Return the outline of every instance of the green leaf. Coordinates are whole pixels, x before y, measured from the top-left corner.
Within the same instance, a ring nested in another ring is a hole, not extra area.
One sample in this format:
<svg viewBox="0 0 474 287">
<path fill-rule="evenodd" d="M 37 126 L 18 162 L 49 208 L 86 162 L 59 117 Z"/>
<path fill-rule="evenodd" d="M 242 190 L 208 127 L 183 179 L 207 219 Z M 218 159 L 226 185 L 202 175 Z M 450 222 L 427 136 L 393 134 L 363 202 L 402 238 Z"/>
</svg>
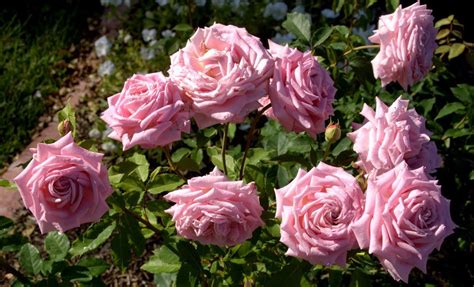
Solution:
<svg viewBox="0 0 474 287">
<path fill-rule="evenodd" d="M 268 286 L 279 287 L 299 287 L 299 283 L 303 275 L 303 271 L 302 264 L 296 260 L 292 260 L 292 264 L 286 266 L 280 271 L 273 274 L 268 283 Z"/>
<path fill-rule="evenodd" d="M 386 0 L 386 6 L 389 11 L 393 11 L 400 5 L 399 0 Z"/>
<path fill-rule="evenodd" d="M 458 111 L 461 110 L 462 110 L 466 107 L 461 103 L 459 102 L 455 102 L 453 103 L 449 103 L 444 106 L 439 112 L 435 119 L 435 121 L 448 115 Z"/>
<path fill-rule="evenodd" d="M 448 59 L 452 59 L 460 55 L 464 52 L 465 48 L 465 45 L 460 43 L 454 43 L 451 47 L 449 51 L 448 58 Z"/>
<path fill-rule="evenodd" d="M 288 14 L 286 20 L 281 25 L 289 32 L 294 34 L 298 38 L 305 41 L 307 44 L 311 44 L 311 19 L 310 14 L 293 12 Z"/>
<path fill-rule="evenodd" d="M 456 129 L 450 129 L 444 133 L 443 138 L 455 138 L 472 135 L 474 134 L 474 131 L 471 130 L 466 128 L 460 128 Z"/>
<path fill-rule="evenodd" d="M 20 264 L 28 273 L 36 275 L 41 271 L 42 267 L 43 261 L 40 256 L 40 254 L 37 248 L 31 244 L 27 243 L 22 246 L 18 255 Z"/>
<path fill-rule="evenodd" d="M 54 231 L 56 232 L 50 232 L 45 239 L 44 243 L 45 249 L 49 255 L 50 259 L 53 261 L 59 261 L 63 260 L 66 256 L 70 247 L 70 243 L 68 237 L 64 234 Z"/>
<path fill-rule="evenodd" d="M 111 243 L 111 248 L 114 259 L 115 264 L 123 269 L 125 269 L 128 265 L 130 261 L 131 257 L 131 252 L 129 243 L 127 233 L 122 231 L 117 234 L 113 239 Z"/>
<path fill-rule="evenodd" d="M 193 27 L 189 25 L 184 23 L 181 23 L 177 25 L 173 28 L 176 31 L 182 32 L 186 32 L 193 31 Z"/>
<path fill-rule="evenodd" d="M 127 214 L 123 217 L 123 220 L 124 226 L 120 225 L 120 227 L 119 232 L 123 232 L 127 234 L 128 234 L 129 239 L 132 246 L 135 251 L 136 255 L 141 255 L 145 249 L 146 242 L 138 222 L 135 218 Z"/>
<path fill-rule="evenodd" d="M 443 26 L 448 25 L 452 22 L 451 21 L 449 18 L 444 18 L 440 20 L 438 20 L 435 24 L 435 28 L 439 28 Z"/>
<path fill-rule="evenodd" d="M 9 228 L 13 226 L 13 221 L 10 219 L 6 217 L 2 216 L 0 216 L 0 230 L 6 229 Z"/>
<path fill-rule="evenodd" d="M 356 269 L 352 274 L 350 284 L 349 286 L 352 287 L 371 287 L 372 285 L 371 281 L 369 276 L 359 269 Z"/>
<path fill-rule="evenodd" d="M 101 259 L 93 258 L 83 258 L 76 264 L 79 266 L 85 267 L 89 269 L 90 274 L 95 277 L 100 275 L 107 271 L 110 266 L 111 265 Z"/>
<path fill-rule="evenodd" d="M 79 266 L 67 266 L 61 273 L 61 275 L 62 279 L 67 281 L 74 282 L 87 282 L 92 281 L 93 277 L 90 273 L 89 269 L 87 267 Z"/>
<path fill-rule="evenodd" d="M 145 155 L 138 153 L 134 153 L 134 155 L 133 156 L 129 158 L 129 160 L 137 165 L 136 170 L 141 180 L 144 182 L 147 180 L 149 171 L 149 164 L 145 156 Z"/>
<path fill-rule="evenodd" d="M 446 45 L 442 45 L 440 46 L 435 50 L 435 54 L 444 54 L 448 52 L 449 52 L 450 48 L 450 46 Z"/>
<path fill-rule="evenodd" d="M 163 245 L 157 250 L 153 256 L 151 256 L 150 260 L 140 267 L 141 269 L 155 274 L 160 273 L 173 273 L 179 271 L 180 267 L 181 267 L 181 263 L 178 256 L 165 245 Z"/>
<path fill-rule="evenodd" d="M 76 119 L 74 110 L 72 106 L 68 103 L 64 108 L 57 113 L 58 121 L 60 123 L 65 120 L 67 120 L 71 123 L 72 134 L 74 138 L 76 135 Z"/>
<path fill-rule="evenodd" d="M 176 286 L 175 283 L 177 279 L 177 272 L 173 273 L 159 273 L 154 275 L 154 282 L 156 285 L 157 286 Z"/>
<path fill-rule="evenodd" d="M 337 157 L 339 154 L 348 149 L 352 143 L 352 142 L 349 138 L 345 137 L 333 148 L 332 153 L 333 155 Z"/>
<path fill-rule="evenodd" d="M 191 150 L 187 148 L 180 148 L 173 152 L 173 153 L 171 157 L 173 162 L 178 162 L 183 158 L 191 154 Z"/>
<path fill-rule="evenodd" d="M 466 104 L 471 104 L 473 101 L 474 90 L 474 86 L 466 84 L 460 84 L 455 87 L 452 87 L 451 90 L 454 96 L 460 100 L 462 102 Z"/>
<path fill-rule="evenodd" d="M 422 100 L 423 101 L 420 101 L 418 105 L 422 107 L 425 117 L 426 117 L 428 113 L 432 110 L 432 108 L 436 101 L 436 98 L 434 97 L 431 98 Z"/>
<path fill-rule="evenodd" d="M 104 229 L 98 234 L 96 238 L 92 239 L 87 238 L 79 239 L 73 242 L 72 248 L 69 251 L 70 254 L 74 256 L 79 256 L 85 254 L 85 253 L 95 249 L 105 242 L 109 238 L 116 227 L 116 223 L 112 222 L 109 226 Z"/>
<path fill-rule="evenodd" d="M 448 36 L 450 32 L 450 30 L 448 29 L 442 29 L 437 33 L 436 38 L 437 40 L 442 39 Z"/>
<path fill-rule="evenodd" d="M 15 188 L 16 186 L 14 182 L 11 182 L 5 179 L 0 179 L 0 187 Z"/>
<path fill-rule="evenodd" d="M 147 190 L 149 193 L 154 194 L 158 194 L 169 191 L 172 191 L 176 189 L 185 183 L 183 179 L 178 176 L 174 174 L 158 174 L 154 179 L 149 185 L 150 186 Z"/>
<path fill-rule="evenodd" d="M 334 28 L 330 27 L 325 26 L 327 27 L 322 27 L 317 30 L 314 35 L 314 39 L 316 39 L 316 41 L 313 46 L 313 47 L 317 47 L 324 43 L 330 36 L 332 33 Z"/>
</svg>

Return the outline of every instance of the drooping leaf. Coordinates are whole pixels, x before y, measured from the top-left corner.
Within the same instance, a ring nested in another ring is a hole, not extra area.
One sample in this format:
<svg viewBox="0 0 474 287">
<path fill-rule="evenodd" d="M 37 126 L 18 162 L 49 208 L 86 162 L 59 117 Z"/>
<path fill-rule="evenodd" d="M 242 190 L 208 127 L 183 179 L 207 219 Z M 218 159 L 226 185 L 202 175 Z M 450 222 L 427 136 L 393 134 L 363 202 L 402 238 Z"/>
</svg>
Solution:
<svg viewBox="0 0 474 287">
<path fill-rule="evenodd" d="M 435 119 L 436 120 L 437 120 L 455 112 L 460 111 L 458 110 L 462 110 L 466 107 L 461 103 L 457 102 L 452 102 L 454 103 L 449 103 L 444 106 L 439 112 Z"/>
</svg>

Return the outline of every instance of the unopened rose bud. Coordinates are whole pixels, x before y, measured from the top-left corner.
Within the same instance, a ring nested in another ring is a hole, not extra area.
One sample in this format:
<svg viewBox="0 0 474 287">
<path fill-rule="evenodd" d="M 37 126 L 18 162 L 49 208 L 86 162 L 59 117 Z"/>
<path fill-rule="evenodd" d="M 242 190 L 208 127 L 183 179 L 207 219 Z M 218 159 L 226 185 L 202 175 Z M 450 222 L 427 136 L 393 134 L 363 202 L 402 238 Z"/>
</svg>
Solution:
<svg viewBox="0 0 474 287">
<path fill-rule="evenodd" d="M 340 123 L 332 123 L 332 122 L 326 127 L 325 134 L 325 140 L 330 143 L 333 143 L 340 139 L 341 135 L 341 130 L 339 124 Z"/>
<path fill-rule="evenodd" d="M 58 124 L 58 128 L 57 128 L 60 135 L 63 136 L 70 132 L 72 129 L 72 127 L 70 121 L 66 119 Z"/>
</svg>

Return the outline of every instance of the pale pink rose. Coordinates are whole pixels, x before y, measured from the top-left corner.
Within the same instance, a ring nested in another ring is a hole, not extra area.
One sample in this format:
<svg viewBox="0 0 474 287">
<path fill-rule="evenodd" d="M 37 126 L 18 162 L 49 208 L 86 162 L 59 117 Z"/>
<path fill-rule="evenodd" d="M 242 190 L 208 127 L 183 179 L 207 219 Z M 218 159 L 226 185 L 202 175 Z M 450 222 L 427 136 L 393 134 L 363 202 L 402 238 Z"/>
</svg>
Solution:
<svg viewBox="0 0 474 287">
<path fill-rule="evenodd" d="M 319 264 L 330 265 L 335 264 L 345 266 L 347 251 L 357 246 L 355 237 L 348 226 L 360 217 L 363 211 L 364 196 L 355 178 L 341 168 L 328 165 L 320 162 L 318 166 L 313 168 L 308 172 L 300 169 L 295 179 L 283 188 L 275 190 L 276 198 L 276 217 L 282 219 L 281 228 L 281 242 L 288 246 L 287 255 L 303 258 L 313 264 Z"/>
<path fill-rule="evenodd" d="M 273 60 L 258 38 L 250 34 L 244 29 L 229 25 L 215 24 L 209 27 L 199 28 L 184 47 L 171 56 L 171 65 L 169 71 L 170 78 L 178 84 L 185 92 L 188 101 L 192 106 L 195 119 L 200 129 L 218 123 L 225 123 L 229 122 L 238 123 L 242 122 L 248 114 L 259 107 L 258 100 L 267 94 L 268 81 L 273 71 Z"/>
<path fill-rule="evenodd" d="M 395 280 L 402 280 L 407 283 L 411 268 L 416 267 L 426 273 L 426 265 L 429 255 L 435 248 L 439 250 L 444 239 L 451 234 L 456 226 L 451 220 L 448 200 L 442 196 L 437 181 L 428 179 L 422 168 L 410 169 L 404 161 L 391 170 L 376 177 L 373 175 L 369 177 L 366 195 L 365 211 L 361 218 L 351 226 L 361 248 L 368 248 L 369 253 L 374 254 L 380 261 L 383 266 Z"/>
<path fill-rule="evenodd" d="M 81 224 L 91 222 L 98 221 L 108 209 L 106 199 L 113 191 L 109 183 L 107 169 L 101 162 L 103 155 L 99 153 L 89 151 L 76 145 L 70 132 L 52 144 L 38 144 L 36 149 L 32 149 L 33 158 L 26 168 L 14 179 L 17 185 L 24 204 L 33 214 L 43 234 L 56 229 L 62 232 L 77 227 Z"/>
<path fill-rule="evenodd" d="M 124 151 L 136 145 L 149 149 L 161 146 L 165 146 L 175 141 L 180 140 L 182 132 L 190 133 L 190 115 L 186 108 L 182 98 L 182 93 L 178 87 L 160 72 L 144 75 L 136 74 L 126 81 L 122 91 L 115 95 L 108 98 L 109 108 L 102 115 L 102 119 L 114 130 L 108 137 L 122 142 Z"/>
<path fill-rule="evenodd" d="M 367 173 L 375 170 L 380 173 L 389 170 L 402 161 L 406 161 L 411 168 L 425 167 L 427 173 L 432 173 L 441 165 L 441 159 L 437 153 L 436 145 L 430 141 L 431 132 L 426 129 L 425 124 L 425 119 L 421 116 L 413 109 L 408 109 L 409 100 L 403 100 L 400 96 L 389 108 L 378 98 L 376 98 L 376 111 L 364 104 L 361 114 L 366 118 L 365 124 L 359 125 L 356 124 L 357 130 L 346 135 L 354 142 L 353 149 L 358 153 L 359 157 L 357 164 L 366 170 Z"/>
<path fill-rule="evenodd" d="M 177 204 L 164 211 L 172 215 L 172 219 L 175 223 L 177 232 L 180 236 L 206 244 L 212 244 L 220 246 L 232 246 L 240 243 L 252 237 L 252 232 L 264 224 L 260 217 L 263 209 L 260 205 L 255 183 L 245 184 L 241 181 L 231 181 L 221 172 L 216 167 L 211 173 L 205 176 L 189 179 L 186 185 L 180 189 L 167 194 L 164 198 Z"/>
<path fill-rule="evenodd" d="M 266 115 L 279 121 L 287 130 L 297 132 L 308 132 L 314 139 L 318 133 L 324 132 L 325 128 L 325 122 L 333 113 L 333 109 L 332 105 L 336 91 L 329 73 L 320 65 L 310 51 L 303 53 L 295 49 L 279 45 L 269 41 L 269 50 L 275 61 L 275 69 L 269 87 L 269 101 L 267 97 L 261 100 L 262 106 L 271 103 L 271 108 L 266 113 Z"/>
<path fill-rule="evenodd" d="M 405 90 L 416 82 L 422 79 L 428 72 L 432 65 L 432 57 L 437 46 L 435 40 L 437 31 L 434 27 L 433 22 L 433 17 L 430 10 L 426 9 L 426 5 L 421 5 L 417 2 L 406 8 L 398 7 L 394 13 L 381 16 L 378 23 L 378 28 L 369 40 L 380 45 L 380 50 L 376 57 L 372 60 L 373 69 L 375 78 L 380 78 L 383 86 L 393 81 L 397 81 Z"/>
</svg>

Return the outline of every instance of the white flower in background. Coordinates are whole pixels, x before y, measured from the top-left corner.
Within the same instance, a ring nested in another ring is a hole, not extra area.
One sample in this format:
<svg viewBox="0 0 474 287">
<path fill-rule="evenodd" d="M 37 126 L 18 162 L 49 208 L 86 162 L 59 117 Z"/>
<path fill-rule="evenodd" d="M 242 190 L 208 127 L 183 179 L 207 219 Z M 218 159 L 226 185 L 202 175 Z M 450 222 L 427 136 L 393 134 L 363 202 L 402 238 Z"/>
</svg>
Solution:
<svg viewBox="0 0 474 287">
<path fill-rule="evenodd" d="M 153 47 L 156 43 L 157 45 L 157 40 L 152 40 L 154 41 L 149 42 L 148 46 L 151 47 Z"/>
<path fill-rule="evenodd" d="M 325 17 L 325 18 L 332 19 L 333 19 L 339 16 L 339 13 L 337 13 L 334 11 L 330 9 L 324 9 L 321 11 L 321 15 Z"/>
<path fill-rule="evenodd" d="M 88 135 L 90 138 L 99 139 L 101 138 L 102 134 L 98 129 L 94 128 L 89 131 Z"/>
<path fill-rule="evenodd" d="M 112 153 L 116 151 L 117 150 L 117 146 L 114 143 L 110 142 L 106 142 L 101 145 L 101 147 L 105 152 Z"/>
<path fill-rule="evenodd" d="M 365 29 L 359 27 L 355 28 L 352 28 L 352 32 L 353 34 L 361 36 L 364 40 L 366 44 L 370 44 L 372 42 L 367 38 L 372 35 L 374 34 L 375 25 L 370 25 Z"/>
<path fill-rule="evenodd" d="M 132 36 L 130 34 L 126 34 L 123 38 L 123 42 L 126 43 L 127 43 L 132 40 Z"/>
<path fill-rule="evenodd" d="M 96 40 L 94 44 L 95 48 L 95 51 L 98 57 L 102 57 L 107 55 L 110 50 L 112 46 L 111 42 L 108 39 L 105 35 Z"/>
<path fill-rule="evenodd" d="M 167 0 L 156 0 L 156 2 L 159 6 L 163 6 L 167 5 L 169 1 Z"/>
<path fill-rule="evenodd" d="M 220 8 L 224 6 L 225 2 L 225 0 L 213 0 L 211 1 L 213 5 L 218 7 Z"/>
<path fill-rule="evenodd" d="M 144 41 L 146 42 L 150 42 L 157 39 L 156 38 L 157 30 L 153 28 L 154 29 L 144 29 L 142 32 L 142 36 Z"/>
<path fill-rule="evenodd" d="M 122 4 L 122 0 L 102 0 L 100 1 L 101 5 L 106 6 L 114 6 L 116 7 L 121 5 Z"/>
<path fill-rule="evenodd" d="M 176 33 L 168 29 L 163 31 L 162 30 L 161 35 L 165 38 L 173 38 L 176 34 Z"/>
<path fill-rule="evenodd" d="M 297 37 L 291 33 L 283 34 L 279 33 L 275 33 L 277 34 L 272 38 L 272 41 L 278 44 L 283 45 L 291 42 Z"/>
<path fill-rule="evenodd" d="M 140 54 L 143 60 L 150 60 L 154 58 L 155 58 L 155 51 L 152 49 L 144 47 L 141 47 Z"/>
<path fill-rule="evenodd" d="M 283 2 L 277 2 L 275 3 L 270 3 L 265 7 L 264 14 L 263 12 L 264 17 L 268 17 L 270 16 L 274 19 L 278 21 L 284 19 L 286 15 L 288 10 L 288 6 Z"/>
<path fill-rule="evenodd" d="M 207 1 L 205 0 L 196 0 L 194 1 L 196 5 L 197 6 L 201 7 L 205 6 L 205 5 Z"/>
<path fill-rule="evenodd" d="M 123 4 L 127 6 L 127 7 L 131 7 L 131 0 L 123 0 Z"/>
<path fill-rule="evenodd" d="M 300 4 L 296 5 L 292 10 L 292 12 L 303 13 L 305 13 L 305 9 L 304 5 Z"/>
<path fill-rule="evenodd" d="M 99 66 L 98 71 L 99 76 L 104 77 L 102 76 L 110 75 L 112 74 L 115 68 L 115 66 L 112 61 L 108 60 L 107 60 Z"/>
<path fill-rule="evenodd" d="M 154 15 L 152 11 L 146 11 L 145 13 L 145 17 L 151 19 L 155 18 L 154 17 Z"/>
<path fill-rule="evenodd" d="M 108 139 L 108 135 L 110 135 L 113 131 L 113 129 L 109 127 L 107 127 L 105 131 L 102 132 L 102 139 L 104 140 Z"/>
<path fill-rule="evenodd" d="M 42 98 L 42 95 L 40 90 L 36 90 L 33 96 L 36 98 Z"/>
<path fill-rule="evenodd" d="M 250 3 L 246 0 L 230 0 L 231 2 L 230 4 L 233 11 L 243 15 L 243 12 L 245 11 L 241 10 L 242 5 L 243 6 L 248 6 L 249 4 Z"/>
</svg>

